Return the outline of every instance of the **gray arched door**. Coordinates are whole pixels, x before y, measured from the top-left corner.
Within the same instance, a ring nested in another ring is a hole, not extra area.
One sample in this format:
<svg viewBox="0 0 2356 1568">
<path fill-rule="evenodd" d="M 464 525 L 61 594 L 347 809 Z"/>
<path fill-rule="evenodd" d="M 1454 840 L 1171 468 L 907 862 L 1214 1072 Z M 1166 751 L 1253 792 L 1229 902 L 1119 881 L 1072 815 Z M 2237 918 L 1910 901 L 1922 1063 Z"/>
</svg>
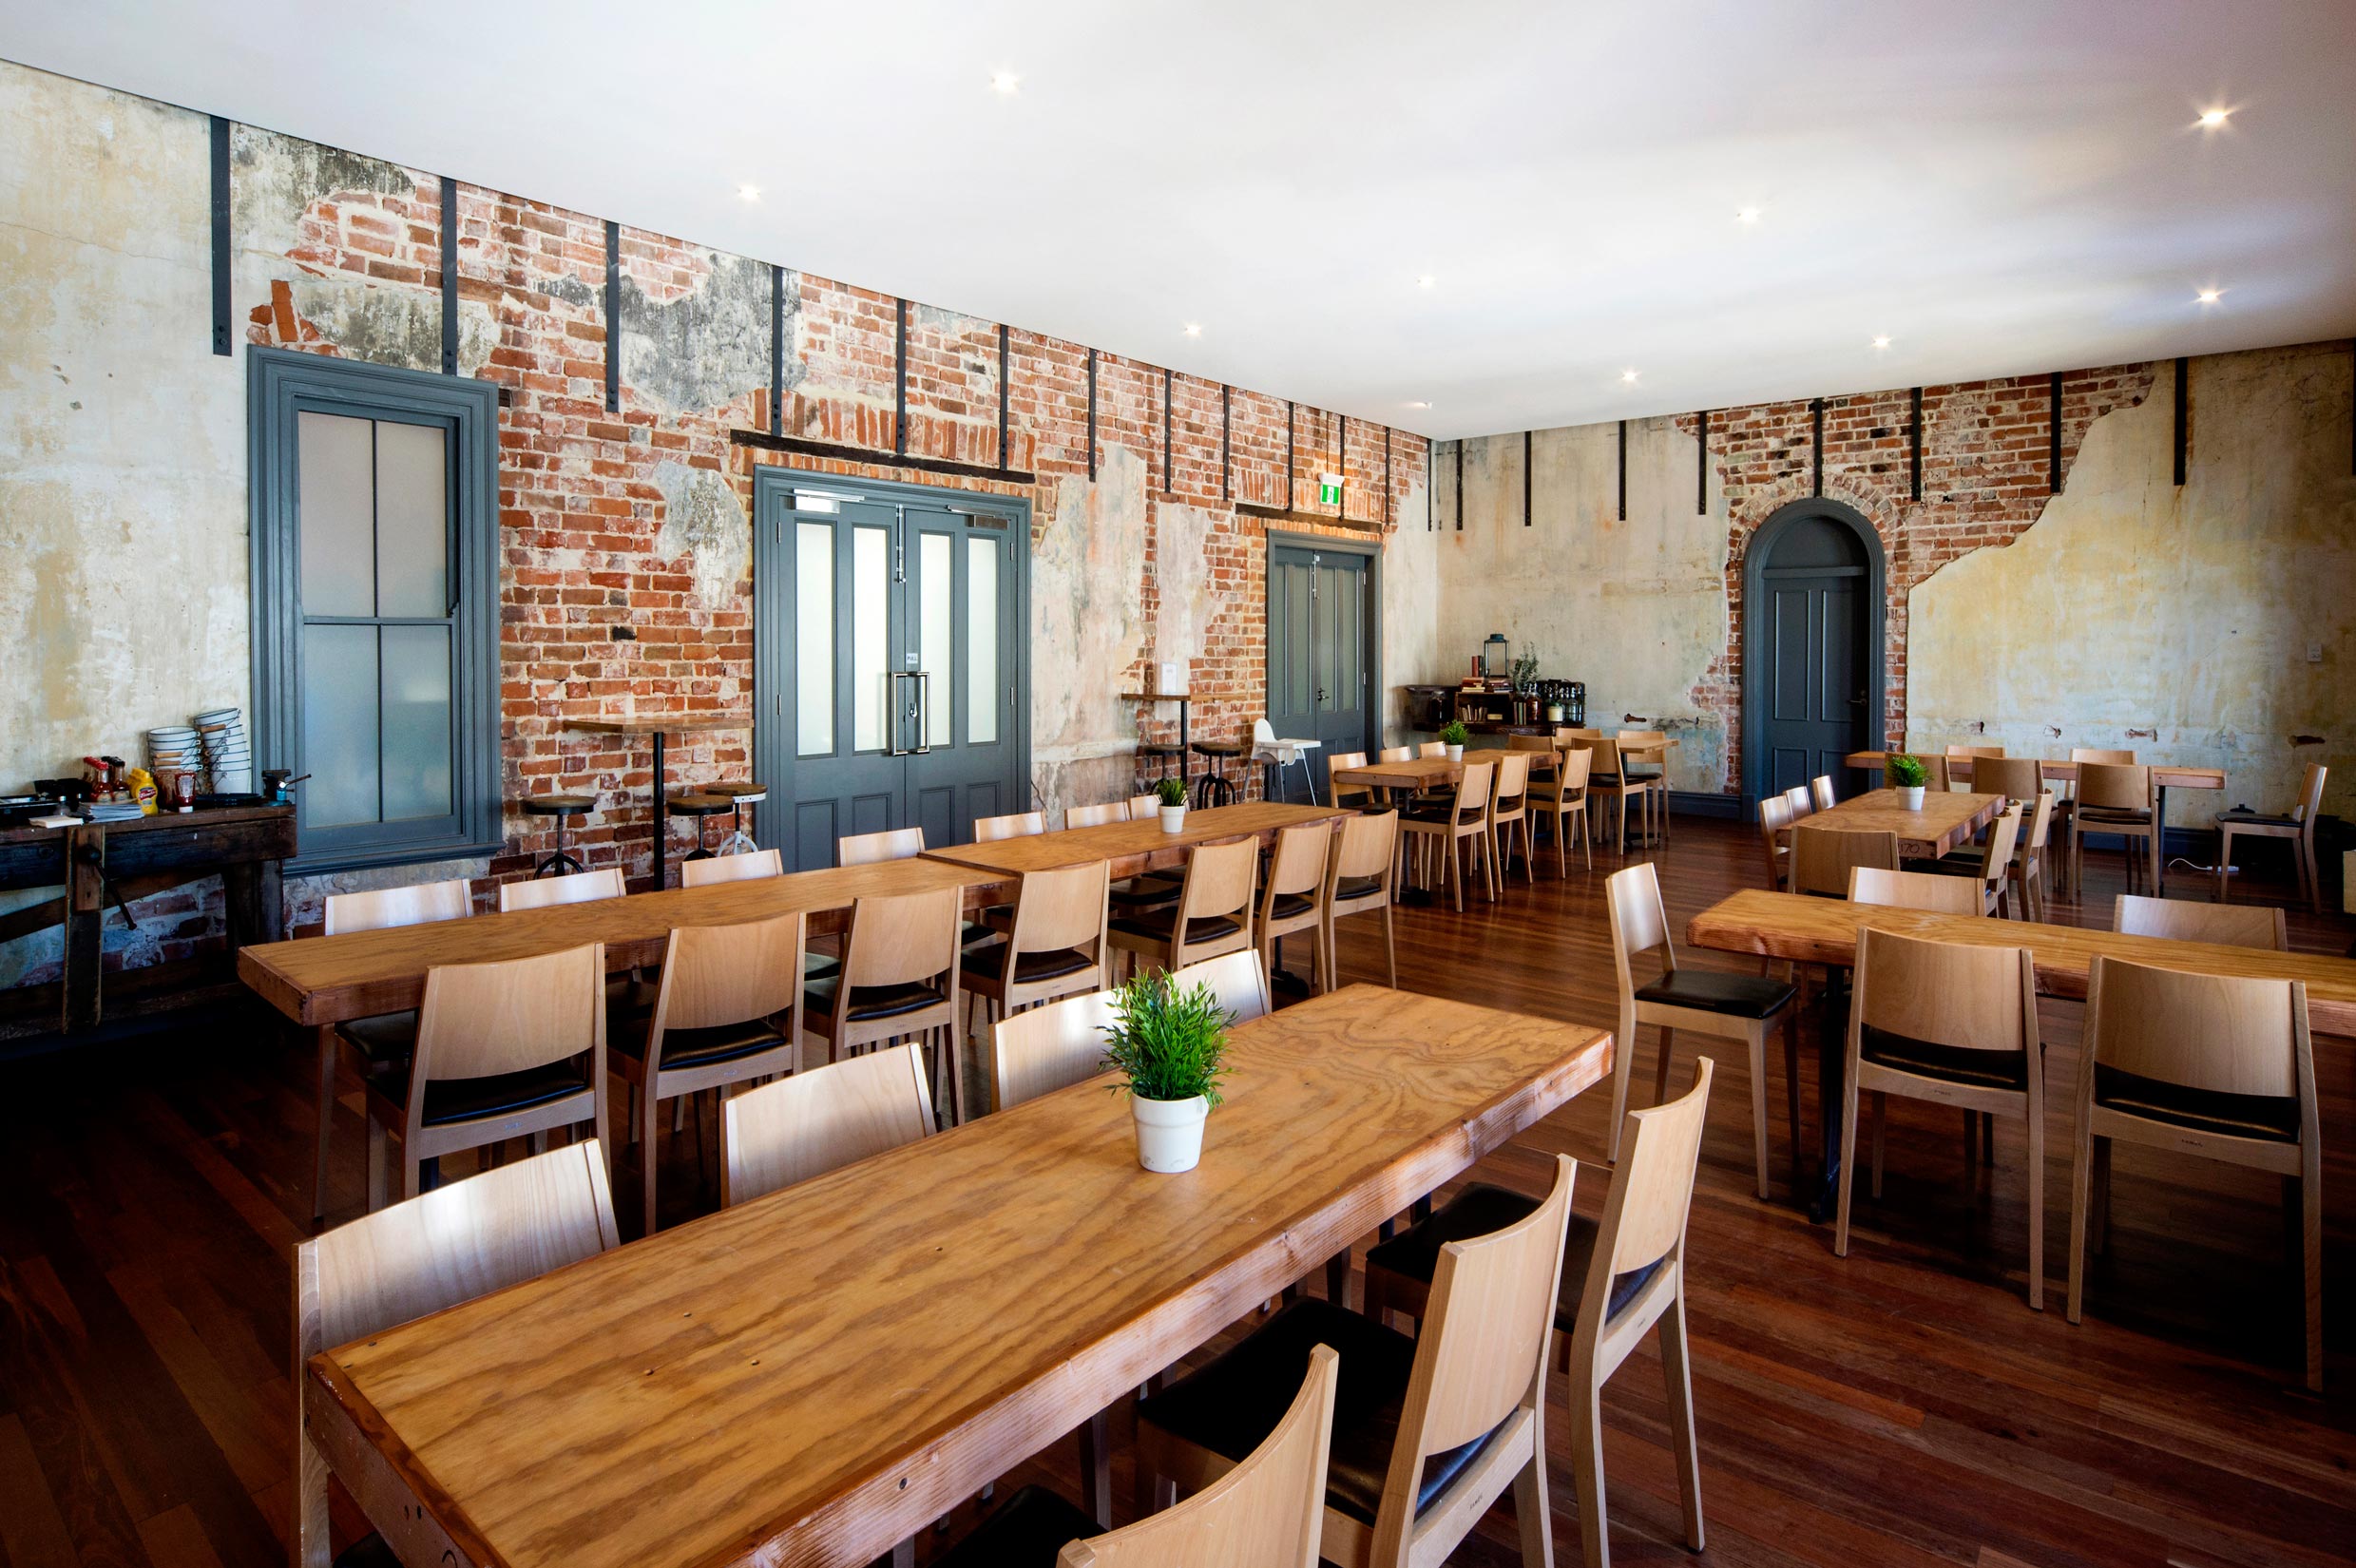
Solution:
<svg viewBox="0 0 2356 1568">
<path fill-rule="evenodd" d="M 1785 508 L 1759 529 L 1746 565 L 1745 792 L 1754 796 L 1782 792 L 1824 774 L 1845 781 L 1847 754 L 1879 746 L 1883 709 L 1881 642 L 1882 563 L 1877 541 L 1865 520 L 1835 503 L 1814 502 Z"/>
</svg>

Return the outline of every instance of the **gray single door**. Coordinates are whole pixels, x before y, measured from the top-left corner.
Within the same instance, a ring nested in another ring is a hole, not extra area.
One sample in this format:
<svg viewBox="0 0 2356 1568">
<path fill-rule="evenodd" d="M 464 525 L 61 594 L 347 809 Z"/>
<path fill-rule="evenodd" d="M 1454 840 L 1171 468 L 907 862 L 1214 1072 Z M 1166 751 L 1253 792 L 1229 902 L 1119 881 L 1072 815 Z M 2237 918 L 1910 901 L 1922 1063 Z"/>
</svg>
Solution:
<svg viewBox="0 0 2356 1568">
<path fill-rule="evenodd" d="M 1869 744 L 1862 730 L 1868 714 L 1865 574 L 1853 537 L 1834 524 L 1809 524 L 1788 530 L 1778 539 L 1765 571 L 1767 709 L 1763 789 L 1777 794 L 1821 774 L 1843 777 L 1847 755 Z"/>
<path fill-rule="evenodd" d="M 1319 799 L 1329 798 L 1326 756 L 1330 752 L 1367 750 L 1370 717 L 1366 557 L 1289 545 L 1273 549 L 1269 567 L 1267 705 L 1269 720 L 1279 737 L 1315 738 L 1322 744 L 1309 758 L 1310 781 Z M 1291 775 L 1286 787 L 1297 790 L 1296 775 Z"/>
</svg>

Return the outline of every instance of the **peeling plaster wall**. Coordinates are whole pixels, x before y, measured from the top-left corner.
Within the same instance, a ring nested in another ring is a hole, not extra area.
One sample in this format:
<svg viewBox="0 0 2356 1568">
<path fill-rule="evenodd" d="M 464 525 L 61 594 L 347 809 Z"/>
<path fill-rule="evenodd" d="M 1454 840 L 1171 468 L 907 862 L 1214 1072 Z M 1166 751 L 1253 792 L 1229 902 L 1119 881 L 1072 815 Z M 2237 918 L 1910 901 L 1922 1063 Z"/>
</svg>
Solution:
<svg viewBox="0 0 2356 1568">
<path fill-rule="evenodd" d="M 1138 738 L 1133 705 L 1118 701 L 1121 675 L 1144 655 L 1147 619 L 1136 588 L 1146 569 L 1146 473 L 1144 461 L 1123 446 L 1107 450 L 1095 483 L 1077 473 L 1061 478 L 1052 517 L 1035 531 L 1031 567 L 1032 648 L 1056 654 L 1032 660 L 1032 767 L 1035 804 L 1055 819 L 1071 803 L 1110 799 L 1126 788 Z"/>
<path fill-rule="evenodd" d="M 1408 742 L 1404 687 L 1446 679 L 1440 643 L 1441 537 L 1436 527 L 1426 527 L 1428 489 L 1419 481 L 1402 496 L 1398 515 L 1402 523 L 1386 546 L 1382 566 L 1383 599 L 1383 744 L 1393 746 Z"/>
<path fill-rule="evenodd" d="M 2064 755 L 2070 746 L 2124 747 L 2171 761 L 2226 769 L 2229 799 L 2201 792 L 2173 792 L 2170 820 L 2203 827 L 2223 804 L 2287 810 L 2308 761 L 2330 766 L 2325 810 L 2356 815 L 2356 478 L 2349 477 L 2349 351 L 2341 344 L 2204 357 L 2192 363 L 2193 437 L 2185 487 L 2173 485 L 2173 367 L 2140 406 L 2110 413 L 2092 426 L 2064 491 L 2011 544 L 1954 560 L 1911 591 L 1909 744 L 2002 743 L 2015 755 Z"/>
</svg>

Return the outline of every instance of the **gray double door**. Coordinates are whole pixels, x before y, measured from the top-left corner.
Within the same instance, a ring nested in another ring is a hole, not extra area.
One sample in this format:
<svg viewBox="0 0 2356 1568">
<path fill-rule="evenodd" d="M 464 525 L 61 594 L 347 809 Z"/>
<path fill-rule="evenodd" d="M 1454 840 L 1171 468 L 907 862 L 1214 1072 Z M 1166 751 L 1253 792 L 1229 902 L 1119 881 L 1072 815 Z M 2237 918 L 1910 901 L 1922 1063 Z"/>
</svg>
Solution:
<svg viewBox="0 0 2356 1568">
<path fill-rule="evenodd" d="M 1369 750 L 1371 660 L 1369 653 L 1368 561 L 1364 555 L 1281 545 L 1271 550 L 1268 584 L 1268 712 L 1278 737 L 1318 739 L 1321 749 L 1308 755 L 1309 778 L 1318 799 L 1331 799 L 1327 780 L 1327 755 L 1332 752 Z M 1288 770 L 1287 788 L 1298 790 L 1297 774 Z"/>
<path fill-rule="evenodd" d="M 1025 679 L 1021 552 L 1027 549 L 1026 526 L 1019 509 L 969 508 L 946 493 L 812 478 L 765 480 L 757 490 L 757 650 L 760 669 L 756 744 L 758 776 L 772 785 L 771 803 L 759 813 L 758 841 L 782 851 L 789 870 L 832 867 L 842 836 L 917 826 L 930 848 L 968 842 L 974 819 L 1025 809 L 1028 758 L 1017 709 Z"/>
</svg>

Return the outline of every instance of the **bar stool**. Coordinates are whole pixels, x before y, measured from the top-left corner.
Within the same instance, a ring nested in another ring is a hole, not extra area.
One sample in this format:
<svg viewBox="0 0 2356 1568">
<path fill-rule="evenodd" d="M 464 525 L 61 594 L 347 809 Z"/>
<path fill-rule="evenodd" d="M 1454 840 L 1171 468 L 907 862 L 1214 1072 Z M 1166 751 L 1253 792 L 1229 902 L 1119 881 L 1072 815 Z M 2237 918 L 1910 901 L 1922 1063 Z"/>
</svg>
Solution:
<svg viewBox="0 0 2356 1568">
<path fill-rule="evenodd" d="M 727 800 L 731 808 L 731 832 L 718 847 L 716 853 L 722 855 L 756 852 L 757 847 L 751 835 L 745 832 L 741 818 L 741 807 L 766 801 L 767 787 L 752 781 L 732 781 L 705 785 L 702 793 Z"/>
<path fill-rule="evenodd" d="M 696 823 L 697 848 L 681 859 L 687 861 L 714 858 L 715 851 L 704 843 L 704 823 L 706 819 L 734 811 L 734 802 L 725 796 L 699 791 L 675 793 L 666 797 L 666 809 L 673 815 L 694 818 Z"/>
<path fill-rule="evenodd" d="M 1192 752 L 1206 758 L 1206 772 L 1202 778 L 1197 781 L 1194 804 L 1198 807 L 1232 805 L 1238 796 L 1235 783 L 1227 777 L 1224 770 L 1228 760 L 1246 756 L 1248 748 L 1241 742 L 1194 741 L 1191 748 Z"/>
<path fill-rule="evenodd" d="M 1186 771 L 1184 749 L 1175 742 L 1140 742 L 1136 753 L 1141 768 L 1146 759 L 1153 759 L 1159 762 L 1157 780 L 1170 775 L 1172 762 L 1177 760 L 1183 777 Z"/>
<path fill-rule="evenodd" d="M 556 851 L 538 861 L 532 873 L 535 878 L 582 871 L 585 867 L 568 851 L 565 835 L 567 819 L 591 813 L 598 806 L 597 796 L 581 794 L 555 794 L 525 798 L 518 803 L 526 815 L 556 818 Z"/>
</svg>

